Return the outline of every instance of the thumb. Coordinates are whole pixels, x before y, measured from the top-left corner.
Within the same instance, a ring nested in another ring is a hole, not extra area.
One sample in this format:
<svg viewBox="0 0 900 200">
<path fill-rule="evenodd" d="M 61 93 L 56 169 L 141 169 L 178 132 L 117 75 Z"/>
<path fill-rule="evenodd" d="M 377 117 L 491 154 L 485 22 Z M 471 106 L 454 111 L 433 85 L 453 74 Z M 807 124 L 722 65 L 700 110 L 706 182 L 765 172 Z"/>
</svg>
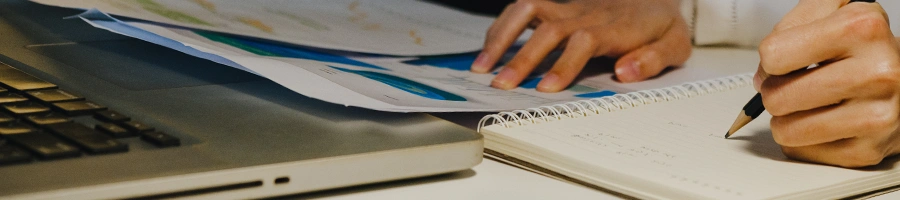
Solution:
<svg viewBox="0 0 900 200">
<path fill-rule="evenodd" d="M 615 74 L 619 81 L 624 82 L 634 82 L 641 81 L 656 75 L 669 66 L 680 66 L 689 58 L 692 48 L 690 39 L 690 35 L 683 20 L 677 18 L 675 24 L 659 39 L 627 53 L 618 60 L 615 65 Z"/>
</svg>

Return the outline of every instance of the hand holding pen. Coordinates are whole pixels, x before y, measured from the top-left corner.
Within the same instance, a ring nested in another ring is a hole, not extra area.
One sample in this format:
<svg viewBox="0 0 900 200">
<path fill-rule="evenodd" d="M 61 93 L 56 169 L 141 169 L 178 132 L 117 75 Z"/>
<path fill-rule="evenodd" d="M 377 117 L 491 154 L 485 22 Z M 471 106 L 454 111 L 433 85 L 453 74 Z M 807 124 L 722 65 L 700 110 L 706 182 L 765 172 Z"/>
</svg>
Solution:
<svg viewBox="0 0 900 200">
<path fill-rule="evenodd" d="M 754 83 L 766 110 L 773 116 L 770 123 L 773 136 L 785 155 L 794 159 L 845 167 L 859 167 L 879 164 L 883 158 L 900 152 L 900 44 L 891 31 L 886 13 L 878 3 L 850 3 L 846 0 L 801 0 L 799 4 L 778 23 L 772 33 L 764 39 L 759 48 L 761 62 Z M 817 63 L 818 67 L 806 69 L 811 63 Z"/>
</svg>

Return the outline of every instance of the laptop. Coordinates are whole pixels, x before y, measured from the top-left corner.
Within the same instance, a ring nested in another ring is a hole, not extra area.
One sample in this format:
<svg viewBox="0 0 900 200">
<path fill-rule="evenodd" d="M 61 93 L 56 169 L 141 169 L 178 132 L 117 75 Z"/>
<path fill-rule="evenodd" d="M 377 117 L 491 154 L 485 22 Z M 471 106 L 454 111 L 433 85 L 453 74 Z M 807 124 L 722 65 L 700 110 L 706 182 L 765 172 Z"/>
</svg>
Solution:
<svg viewBox="0 0 900 200">
<path fill-rule="evenodd" d="M 454 172 L 468 169 L 480 163 L 482 156 L 482 137 L 472 130 L 422 113 L 390 113 L 332 104 L 297 94 L 261 77 L 144 42 L 96 29 L 80 21 L 61 19 L 82 11 L 45 6 L 21 0 L 0 0 L 0 144 L 0 199 L 139 199 L 184 198 L 240 199 L 276 196 Z"/>
</svg>

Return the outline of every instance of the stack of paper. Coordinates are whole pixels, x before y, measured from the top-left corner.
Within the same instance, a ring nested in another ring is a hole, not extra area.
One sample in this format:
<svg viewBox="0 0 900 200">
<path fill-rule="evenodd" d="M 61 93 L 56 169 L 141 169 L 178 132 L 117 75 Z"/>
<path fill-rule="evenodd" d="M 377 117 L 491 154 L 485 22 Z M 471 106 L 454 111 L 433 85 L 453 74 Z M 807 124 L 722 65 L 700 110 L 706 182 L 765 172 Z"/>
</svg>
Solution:
<svg viewBox="0 0 900 200">
<path fill-rule="evenodd" d="M 262 76 L 301 94 L 333 103 L 385 111 L 408 112 L 443 112 L 512 110 L 579 100 L 668 85 L 685 81 L 723 75 L 679 69 L 672 72 L 691 75 L 670 75 L 658 80 L 637 84 L 620 84 L 614 81 L 611 66 L 597 66 L 605 69 L 592 73 L 587 73 L 567 90 L 557 93 L 543 93 L 533 90 L 540 80 L 541 73 L 537 73 L 523 82 L 520 88 L 506 91 L 489 87 L 493 74 L 477 74 L 467 71 L 484 41 L 485 33 L 494 18 L 478 16 L 420 1 L 396 0 L 363 1 L 355 0 L 304 1 L 296 0 L 239 1 L 217 0 L 32 0 L 43 4 L 88 10 L 77 17 L 99 28 L 150 42 Z"/>
</svg>

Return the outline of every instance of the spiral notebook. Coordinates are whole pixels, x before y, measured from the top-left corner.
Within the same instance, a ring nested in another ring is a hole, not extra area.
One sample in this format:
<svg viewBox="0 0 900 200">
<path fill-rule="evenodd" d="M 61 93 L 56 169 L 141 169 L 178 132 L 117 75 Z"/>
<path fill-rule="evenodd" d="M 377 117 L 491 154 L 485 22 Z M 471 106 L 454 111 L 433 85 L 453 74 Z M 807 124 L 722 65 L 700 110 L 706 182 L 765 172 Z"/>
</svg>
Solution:
<svg viewBox="0 0 900 200">
<path fill-rule="evenodd" d="M 501 113 L 485 116 L 479 124 L 479 130 L 485 137 L 486 154 L 512 164 L 561 179 L 641 199 L 828 199 L 852 197 L 890 188 L 900 183 L 900 169 L 896 158 L 889 158 L 880 165 L 864 169 L 849 169 L 794 161 L 786 158 L 772 138 L 768 123 L 771 116 L 765 113 L 728 139 L 722 138 L 742 107 L 756 92 L 752 86 L 752 75 L 745 74 L 709 80 L 687 83 L 666 88 L 641 91 L 556 105 Z"/>
</svg>

